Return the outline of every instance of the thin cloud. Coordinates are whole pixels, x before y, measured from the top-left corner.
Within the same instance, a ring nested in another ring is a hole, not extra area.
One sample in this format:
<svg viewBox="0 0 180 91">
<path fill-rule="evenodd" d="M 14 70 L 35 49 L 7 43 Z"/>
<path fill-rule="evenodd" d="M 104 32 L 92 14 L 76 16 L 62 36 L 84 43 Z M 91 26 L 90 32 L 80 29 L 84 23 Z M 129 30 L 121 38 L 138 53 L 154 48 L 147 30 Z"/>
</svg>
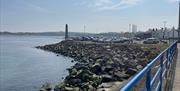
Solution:
<svg viewBox="0 0 180 91">
<path fill-rule="evenodd" d="M 167 0 L 170 2 L 174 3 L 175 2 L 179 2 L 180 0 Z"/>
<path fill-rule="evenodd" d="M 139 4 L 144 0 L 86 0 L 86 3 L 83 3 L 84 6 L 89 6 L 87 7 L 94 8 L 96 10 L 112 10 L 123 9 L 128 8 Z M 80 3 L 79 3 L 79 4 L 83 5 Z"/>
<path fill-rule="evenodd" d="M 95 0 L 95 2 L 94 6 L 98 7 L 111 4 L 114 2 L 111 0 Z"/>
<path fill-rule="evenodd" d="M 47 12 L 47 9 L 41 7 L 33 4 L 28 4 L 29 7 L 39 12 Z"/>
<path fill-rule="evenodd" d="M 40 12 L 47 13 L 48 11 L 48 10 L 42 7 L 35 4 L 31 3 L 26 0 L 20 0 L 22 4 L 23 2 L 24 4 L 25 5 L 31 9 L 35 11 Z"/>
<path fill-rule="evenodd" d="M 139 4 L 143 1 L 141 0 L 121 0 L 121 1 L 117 3 L 110 6 L 107 6 L 99 7 L 99 10 L 112 10 L 123 9 L 128 8 Z"/>
<path fill-rule="evenodd" d="M 74 6 L 80 6 L 87 5 L 89 3 L 87 1 L 83 1 L 81 2 L 77 2 L 72 5 L 76 5 Z"/>
</svg>

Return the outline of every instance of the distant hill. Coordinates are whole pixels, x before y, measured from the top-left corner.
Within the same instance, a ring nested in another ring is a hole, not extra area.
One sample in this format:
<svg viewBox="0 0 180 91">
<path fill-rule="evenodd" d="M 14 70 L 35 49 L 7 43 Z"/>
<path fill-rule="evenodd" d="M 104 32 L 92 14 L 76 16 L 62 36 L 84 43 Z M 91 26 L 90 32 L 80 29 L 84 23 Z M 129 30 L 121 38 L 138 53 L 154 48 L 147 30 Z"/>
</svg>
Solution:
<svg viewBox="0 0 180 91">
<path fill-rule="evenodd" d="M 61 31 L 59 32 L 36 32 L 38 33 L 32 32 L 18 32 L 14 33 L 10 32 L 0 32 L 0 35 L 36 35 L 40 36 L 38 35 L 43 36 L 64 36 L 65 34 L 66 33 Z M 75 32 L 69 32 L 69 36 L 84 36 L 84 35 L 86 36 L 89 35 L 87 36 L 96 35 L 92 33 L 87 33 L 83 34 L 85 33 Z"/>
<path fill-rule="evenodd" d="M 32 32 L 18 32 L 14 33 L 12 32 L 8 32 L 4 31 L 6 32 L 0 32 L 0 35 L 30 35 L 45 36 L 64 36 L 65 34 L 66 33 L 62 31 L 56 32 L 36 32 L 38 33 Z M 89 33 L 75 32 L 69 32 L 69 36 L 73 37 L 74 36 L 103 36 L 110 37 L 114 36 L 112 37 L 118 36 L 118 37 L 123 35 L 120 33 L 113 32 L 103 33 L 99 33 L 97 34 L 93 33 Z"/>
</svg>

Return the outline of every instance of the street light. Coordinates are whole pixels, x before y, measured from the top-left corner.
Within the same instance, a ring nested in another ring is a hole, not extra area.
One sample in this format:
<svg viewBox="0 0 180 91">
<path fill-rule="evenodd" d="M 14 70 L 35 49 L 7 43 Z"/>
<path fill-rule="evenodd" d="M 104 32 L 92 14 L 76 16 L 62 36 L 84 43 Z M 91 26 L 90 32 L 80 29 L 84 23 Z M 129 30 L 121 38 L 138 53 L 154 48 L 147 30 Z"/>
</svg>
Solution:
<svg viewBox="0 0 180 91">
<path fill-rule="evenodd" d="M 165 37 L 165 33 L 167 21 L 163 21 L 164 25 L 163 36 L 163 40 Z"/>
<path fill-rule="evenodd" d="M 180 0 L 179 2 L 179 19 L 178 32 L 178 41 L 180 44 Z"/>
</svg>

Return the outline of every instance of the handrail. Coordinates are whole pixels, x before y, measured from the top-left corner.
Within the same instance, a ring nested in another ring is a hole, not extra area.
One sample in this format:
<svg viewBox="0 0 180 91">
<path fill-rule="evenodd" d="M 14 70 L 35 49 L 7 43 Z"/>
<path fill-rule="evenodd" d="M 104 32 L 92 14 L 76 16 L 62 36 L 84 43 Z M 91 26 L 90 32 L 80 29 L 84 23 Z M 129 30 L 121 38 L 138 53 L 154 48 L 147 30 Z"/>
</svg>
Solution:
<svg viewBox="0 0 180 91">
<path fill-rule="evenodd" d="M 157 83 L 156 90 L 154 91 L 161 91 L 162 89 L 162 82 L 165 76 L 166 79 L 167 77 L 167 72 L 169 67 L 173 62 L 174 57 L 176 53 L 177 47 L 177 41 L 176 41 L 167 48 L 162 52 L 154 59 L 149 63 L 137 74 L 122 88 L 121 87 L 120 91 L 130 91 L 145 75 L 146 77 L 146 90 L 144 91 L 151 91 L 154 86 L 155 83 L 158 79 L 158 85 Z M 151 70 L 153 66 L 156 62 L 157 62 L 160 61 L 160 65 L 159 63 L 158 67 L 157 71 L 156 71 L 154 76 L 153 76 L 151 80 Z M 158 78 L 159 76 L 159 80 Z"/>
</svg>

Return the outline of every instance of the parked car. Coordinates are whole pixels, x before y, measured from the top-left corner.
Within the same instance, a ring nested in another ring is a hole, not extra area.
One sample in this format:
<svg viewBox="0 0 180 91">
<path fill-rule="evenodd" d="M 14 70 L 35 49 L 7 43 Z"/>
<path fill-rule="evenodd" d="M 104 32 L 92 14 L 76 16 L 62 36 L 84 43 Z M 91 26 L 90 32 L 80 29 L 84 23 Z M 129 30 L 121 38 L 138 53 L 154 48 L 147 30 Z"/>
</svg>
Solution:
<svg viewBox="0 0 180 91">
<path fill-rule="evenodd" d="M 159 43 L 159 40 L 155 38 L 148 38 L 142 43 L 147 44 L 155 44 Z"/>
<path fill-rule="evenodd" d="M 132 40 L 140 41 L 141 39 L 137 37 L 133 37 Z"/>
<path fill-rule="evenodd" d="M 168 41 L 166 40 L 161 40 L 161 43 L 168 44 Z"/>
</svg>

